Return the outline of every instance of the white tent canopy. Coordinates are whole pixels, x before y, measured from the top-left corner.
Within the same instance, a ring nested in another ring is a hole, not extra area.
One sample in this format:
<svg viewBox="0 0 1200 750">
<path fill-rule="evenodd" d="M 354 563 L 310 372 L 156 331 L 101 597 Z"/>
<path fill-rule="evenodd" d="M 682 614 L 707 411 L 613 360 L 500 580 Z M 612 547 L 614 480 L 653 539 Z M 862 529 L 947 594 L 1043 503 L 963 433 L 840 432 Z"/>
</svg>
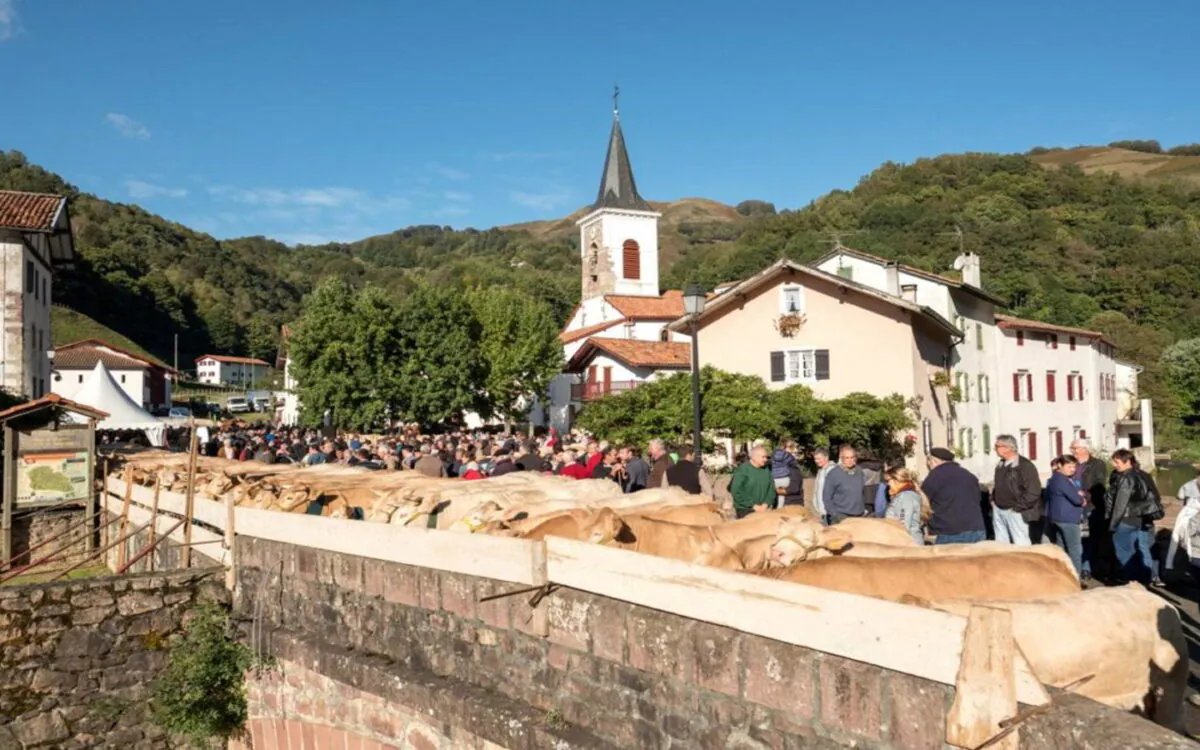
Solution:
<svg viewBox="0 0 1200 750">
<path fill-rule="evenodd" d="M 132 399 L 115 381 L 102 361 L 98 361 L 95 367 L 83 385 L 73 398 L 76 402 L 87 405 L 108 413 L 108 417 L 97 423 L 97 430 L 142 430 L 153 446 L 165 446 L 166 424 L 153 416 Z"/>
</svg>

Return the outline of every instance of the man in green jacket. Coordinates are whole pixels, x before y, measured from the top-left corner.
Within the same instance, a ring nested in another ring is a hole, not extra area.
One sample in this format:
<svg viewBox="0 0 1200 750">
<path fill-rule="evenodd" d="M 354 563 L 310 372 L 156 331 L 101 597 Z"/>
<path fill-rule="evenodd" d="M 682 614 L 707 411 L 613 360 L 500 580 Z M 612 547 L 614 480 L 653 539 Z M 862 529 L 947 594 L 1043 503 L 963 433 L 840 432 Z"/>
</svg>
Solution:
<svg viewBox="0 0 1200 750">
<path fill-rule="evenodd" d="M 770 469 L 766 466 L 768 459 L 768 453 L 765 447 L 754 447 L 751 452 L 749 460 L 736 468 L 732 476 L 730 488 L 736 518 L 742 518 L 757 510 L 765 510 L 776 501 L 776 492 Z"/>
</svg>

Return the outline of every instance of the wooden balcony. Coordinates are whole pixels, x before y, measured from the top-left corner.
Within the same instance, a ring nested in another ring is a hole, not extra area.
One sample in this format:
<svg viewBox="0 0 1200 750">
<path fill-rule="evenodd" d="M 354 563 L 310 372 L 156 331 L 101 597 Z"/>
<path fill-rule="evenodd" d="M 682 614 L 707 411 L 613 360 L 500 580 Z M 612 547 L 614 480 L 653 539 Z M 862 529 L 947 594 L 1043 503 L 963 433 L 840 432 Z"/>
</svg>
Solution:
<svg viewBox="0 0 1200 750">
<path fill-rule="evenodd" d="M 607 382 L 599 381 L 571 384 L 571 400 L 585 402 L 601 398 L 607 395 L 622 393 L 637 387 L 641 381 L 633 380 L 626 380 L 622 381 L 611 381 Z"/>
</svg>

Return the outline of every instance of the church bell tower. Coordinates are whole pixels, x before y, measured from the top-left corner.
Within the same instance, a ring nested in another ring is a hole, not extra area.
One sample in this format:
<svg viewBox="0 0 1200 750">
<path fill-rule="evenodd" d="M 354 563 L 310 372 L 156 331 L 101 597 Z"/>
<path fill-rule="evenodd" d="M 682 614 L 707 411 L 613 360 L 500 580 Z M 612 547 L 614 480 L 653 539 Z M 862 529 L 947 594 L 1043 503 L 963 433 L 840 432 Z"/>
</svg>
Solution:
<svg viewBox="0 0 1200 750">
<path fill-rule="evenodd" d="M 658 214 L 638 193 L 620 122 L 616 89 L 614 93 L 613 120 L 598 196 L 589 213 L 579 220 L 582 274 L 582 299 L 611 294 L 642 296 L 659 296 L 659 281 Z"/>
</svg>

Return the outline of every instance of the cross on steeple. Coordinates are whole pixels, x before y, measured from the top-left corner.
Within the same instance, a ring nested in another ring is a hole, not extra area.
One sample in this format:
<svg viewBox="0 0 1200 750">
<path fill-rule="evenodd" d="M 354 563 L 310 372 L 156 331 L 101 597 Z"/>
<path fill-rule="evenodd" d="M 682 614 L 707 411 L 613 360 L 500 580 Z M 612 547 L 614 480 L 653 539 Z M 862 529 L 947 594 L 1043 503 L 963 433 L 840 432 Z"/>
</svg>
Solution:
<svg viewBox="0 0 1200 750">
<path fill-rule="evenodd" d="M 619 117 L 619 87 L 614 83 L 613 98 L 613 111 L 614 117 Z"/>
</svg>

